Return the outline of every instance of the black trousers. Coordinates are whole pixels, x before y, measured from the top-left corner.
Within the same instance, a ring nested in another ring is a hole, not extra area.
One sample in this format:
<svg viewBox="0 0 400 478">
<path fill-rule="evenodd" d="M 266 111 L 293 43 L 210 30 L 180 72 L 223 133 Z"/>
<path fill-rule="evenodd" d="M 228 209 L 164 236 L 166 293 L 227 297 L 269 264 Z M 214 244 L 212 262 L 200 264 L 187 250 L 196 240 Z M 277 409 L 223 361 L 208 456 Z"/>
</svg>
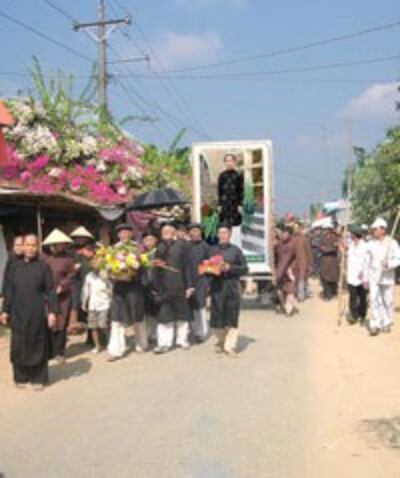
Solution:
<svg viewBox="0 0 400 478">
<path fill-rule="evenodd" d="M 49 343 L 50 358 L 52 358 L 65 355 L 65 352 L 67 340 L 67 333 L 65 329 L 60 331 L 51 331 L 49 334 L 49 339 L 50 345 Z"/>
<path fill-rule="evenodd" d="M 361 320 L 365 320 L 367 311 L 367 292 L 365 288 L 361 285 L 360 286 L 356 286 L 348 284 L 349 296 L 349 307 L 351 315 L 353 321 Z"/>
<path fill-rule="evenodd" d="M 322 281 L 323 293 L 323 297 L 326 299 L 331 299 L 337 295 L 338 289 L 338 283 L 336 282 L 330 282 L 323 280 Z"/>
<path fill-rule="evenodd" d="M 224 280 L 219 286 L 218 288 L 211 288 L 211 308 L 210 327 L 216 329 L 227 328 L 238 328 L 241 302 L 241 292 L 239 280 Z"/>
<path fill-rule="evenodd" d="M 48 363 L 46 358 L 46 361 L 37 365 L 33 366 L 26 366 L 15 363 L 12 363 L 14 382 L 17 384 L 24 384 L 28 383 L 37 384 L 42 384 L 44 385 L 48 383 Z"/>
</svg>

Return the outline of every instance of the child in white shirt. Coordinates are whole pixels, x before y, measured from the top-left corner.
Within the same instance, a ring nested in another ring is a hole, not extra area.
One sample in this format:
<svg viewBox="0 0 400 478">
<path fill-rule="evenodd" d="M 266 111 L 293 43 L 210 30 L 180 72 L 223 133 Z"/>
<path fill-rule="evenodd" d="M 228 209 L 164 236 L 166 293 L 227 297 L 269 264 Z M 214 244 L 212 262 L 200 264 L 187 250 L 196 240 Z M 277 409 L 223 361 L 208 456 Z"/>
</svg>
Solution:
<svg viewBox="0 0 400 478">
<path fill-rule="evenodd" d="M 102 275 L 97 266 L 96 262 L 92 260 L 92 271 L 86 276 L 82 291 L 82 309 L 88 312 L 88 327 L 91 331 L 95 347 L 92 353 L 98 353 L 101 351 L 101 347 L 99 329 L 106 330 L 108 326 L 109 311 L 111 303 L 112 291 L 112 285 L 110 281 Z"/>
</svg>

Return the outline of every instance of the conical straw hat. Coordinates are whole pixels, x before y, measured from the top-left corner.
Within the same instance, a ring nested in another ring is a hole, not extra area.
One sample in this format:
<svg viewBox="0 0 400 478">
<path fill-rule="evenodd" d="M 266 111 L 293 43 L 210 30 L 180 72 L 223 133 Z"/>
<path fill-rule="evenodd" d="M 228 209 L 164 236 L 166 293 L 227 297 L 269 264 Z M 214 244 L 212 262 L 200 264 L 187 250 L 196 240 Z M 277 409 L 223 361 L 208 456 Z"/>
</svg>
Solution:
<svg viewBox="0 0 400 478">
<path fill-rule="evenodd" d="M 94 237 L 84 226 L 80 226 L 74 230 L 70 235 L 72 237 L 80 237 L 94 239 Z"/>
<path fill-rule="evenodd" d="M 73 242 L 67 235 L 60 230 L 58 229 L 54 229 L 46 238 L 43 243 L 43 246 L 55 245 L 58 244 L 68 244 Z"/>
</svg>

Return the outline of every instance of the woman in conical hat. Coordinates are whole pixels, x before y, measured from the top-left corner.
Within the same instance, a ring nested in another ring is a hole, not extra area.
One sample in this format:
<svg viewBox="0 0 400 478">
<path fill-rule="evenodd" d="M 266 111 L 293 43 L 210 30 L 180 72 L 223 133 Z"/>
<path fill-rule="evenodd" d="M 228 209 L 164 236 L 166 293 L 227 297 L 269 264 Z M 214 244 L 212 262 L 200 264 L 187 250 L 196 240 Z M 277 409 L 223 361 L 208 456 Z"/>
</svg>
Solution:
<svg viewBox="0 0 400 478">
<path fill-rule="evenodd" d="M 58 229 L 54 229 L 46 238 L 43 243 L 43 247 L 49 250 L 43 256 L 43 260 L 49 265 L 54 279 L 59 307 L 59 311 L 55 328 L 51 333 L 50 344 L 50 357 L 55 358 L 61 363 L 65 361 L 66 333 L 71 307 L 72 283 L 76 273 L 73 258 L 68 255 L 67 250 L 67 246 L 73 242 L 65 233 Z"/>
</svg>

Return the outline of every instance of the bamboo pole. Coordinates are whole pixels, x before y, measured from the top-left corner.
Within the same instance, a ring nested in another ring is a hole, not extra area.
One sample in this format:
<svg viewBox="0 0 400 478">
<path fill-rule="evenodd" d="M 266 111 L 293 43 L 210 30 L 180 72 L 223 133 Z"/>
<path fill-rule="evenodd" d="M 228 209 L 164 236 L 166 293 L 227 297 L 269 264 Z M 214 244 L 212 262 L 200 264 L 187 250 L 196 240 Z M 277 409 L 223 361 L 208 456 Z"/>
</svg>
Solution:
<svg viewBox="0 0 400 478">
<path fill-rule="evenodd" d="M 342 243 L 340 265 L 339 281 L 338 288 L 338 327 L 341 327 L 343 317 L 346 311 L 346 297 L 343 290 L 343 282 L 345 277 L 346 259 L 346 242 L 348 234 L 348 230 L 350 215 L 350 202 L 352 187 L 352 163 L 353 157 L 352 124 L 351 120 L 349 120 L 347 126 L 347 137 L 348 159 L 347 195 L 345 225 L 342 238 L 341 237 Z"/>
</svg>

